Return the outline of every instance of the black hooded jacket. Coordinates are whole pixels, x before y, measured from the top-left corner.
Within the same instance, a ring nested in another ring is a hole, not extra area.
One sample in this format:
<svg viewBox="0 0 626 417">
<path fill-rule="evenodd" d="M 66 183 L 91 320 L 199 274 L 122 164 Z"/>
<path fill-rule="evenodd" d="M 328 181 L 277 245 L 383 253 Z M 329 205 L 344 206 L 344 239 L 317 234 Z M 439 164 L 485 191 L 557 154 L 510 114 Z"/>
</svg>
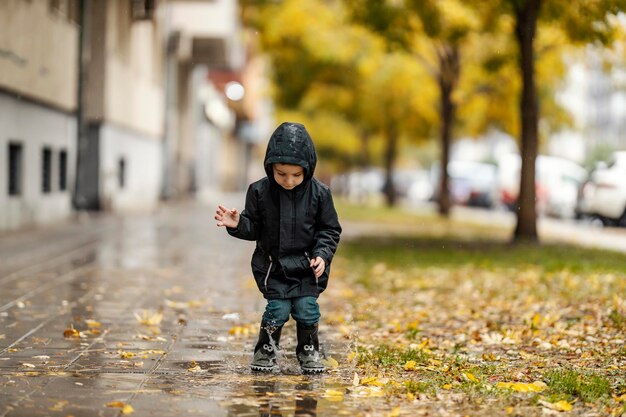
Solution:
<svg viewBox="0 0 626 417">
<path fill-rule="evenodd" d="M 327 286 L 331 262 L 340 240 L 341 228 L 329 188 L 313 177 L 317 159 L 313 141 L 303 125 L 285 122 L 273 132 L 268 144 L 264 162 L 266 177 L 249 185 L 246 197 L 245 208 L 241 213 L 238 228 L 227 228 L 229 234 L 235 237 L 257 242 L 251 263 L 252 270 L 259 289 L 267 299 L 280 299 L 304 296 L 318 296 Z M 292 190 L 283 189 L 274 179 L 273 163 L 294 164 L 304 168 L 304 181 Z M 308 261 L 319 256 L 324 260 L 327 267 L 317 281 Z"/>
</svg>

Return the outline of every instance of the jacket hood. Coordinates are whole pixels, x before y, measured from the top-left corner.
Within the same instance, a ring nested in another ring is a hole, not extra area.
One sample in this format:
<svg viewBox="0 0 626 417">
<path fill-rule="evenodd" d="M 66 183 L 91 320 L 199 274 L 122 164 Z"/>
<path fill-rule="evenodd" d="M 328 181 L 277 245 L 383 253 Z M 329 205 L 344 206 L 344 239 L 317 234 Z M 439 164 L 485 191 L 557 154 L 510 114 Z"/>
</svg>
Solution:
<svg viewBox="0 0 626 417">
<path fill-rule="evenodd" d="M 271 136 L 268 144 L 264 161 L 265 172 L 272 183 L 275 183 L 272 167 L 274 163 L 292 164 L 302 166 L 306 175 L 303 183 L 311 179 L 314 173 L 317 161 L 317 156 L 313 142 L 307 130 L 302 124 L 289 122 L 285 122 L 278 126 Z"/>
</svg>

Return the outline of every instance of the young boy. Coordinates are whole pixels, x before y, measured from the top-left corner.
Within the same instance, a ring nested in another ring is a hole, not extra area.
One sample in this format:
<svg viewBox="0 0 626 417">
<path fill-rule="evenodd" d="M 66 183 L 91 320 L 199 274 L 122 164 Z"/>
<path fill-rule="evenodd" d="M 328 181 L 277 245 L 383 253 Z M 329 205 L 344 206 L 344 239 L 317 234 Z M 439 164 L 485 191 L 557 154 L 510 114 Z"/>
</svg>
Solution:
<svg viewBox="0 0 626 417">
<path fill-rule="evenodd" d="M 320 359 L 318 333 L 318 325 L 320 314 L 317 298 L 327 285 L 331 262 L 340 239 L 341 228 L 329 188 L 313 177 L 318 158 L 310 135 L 302 124 L 284 122 L 276 129 L 269 140 L 264 161 L 267 177 L 250 184 L 246 195 L 245 208 L 242 212 L 219 205 L 216 214 L 217 226 L 225 227 L 230 235 L 242 239 L 256 241 L 256 247 L 251 260 L 252 271 L 258 287 L 268 301 L 262 319 L 259 335 L 251 365 L 251 370 L 266 372 L 273 370 L 276 365 L 276 355 L 282 327 L 291 315 L 297 323 L 297 343 L 296 354 L 303 373 L 320 373 L 326 370 Z"/>
</svg>

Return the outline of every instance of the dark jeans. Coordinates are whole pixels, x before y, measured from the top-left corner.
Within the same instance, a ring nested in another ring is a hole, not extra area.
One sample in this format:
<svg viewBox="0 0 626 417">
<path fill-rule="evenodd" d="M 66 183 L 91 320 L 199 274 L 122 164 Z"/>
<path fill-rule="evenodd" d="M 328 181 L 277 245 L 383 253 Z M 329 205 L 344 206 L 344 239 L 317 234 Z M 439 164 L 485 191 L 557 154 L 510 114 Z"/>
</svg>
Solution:
<svg viewBox="0 0 626 417">
<path fill-rule="evenodd" d="M 299 297 L 287 299 L 269 299 L 263 317 L 263 321 L 273 326 L 283 326 L 288 320 L 290 314 L 296 322 L 306 325 L 312 325 L 318 323 L 320 318 L 320 312 L 316 297 L 310 296 Z"/>
</svg>

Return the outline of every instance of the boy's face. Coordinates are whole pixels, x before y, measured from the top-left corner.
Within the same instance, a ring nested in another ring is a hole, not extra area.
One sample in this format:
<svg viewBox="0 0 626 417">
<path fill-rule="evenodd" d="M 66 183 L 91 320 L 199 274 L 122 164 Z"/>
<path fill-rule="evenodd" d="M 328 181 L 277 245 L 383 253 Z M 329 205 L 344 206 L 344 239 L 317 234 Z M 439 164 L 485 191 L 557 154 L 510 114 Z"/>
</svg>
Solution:
<svg viewBox="0 0 626 417">
<path fill-rule="evenodd" d="M 302 183 L 304 179 L 304 169 L 298 165 L 275 163 L 273 166 L 273 172 L 275 181 L 286 190 L 289 190 L 294 188 Z"/>
</svg>

